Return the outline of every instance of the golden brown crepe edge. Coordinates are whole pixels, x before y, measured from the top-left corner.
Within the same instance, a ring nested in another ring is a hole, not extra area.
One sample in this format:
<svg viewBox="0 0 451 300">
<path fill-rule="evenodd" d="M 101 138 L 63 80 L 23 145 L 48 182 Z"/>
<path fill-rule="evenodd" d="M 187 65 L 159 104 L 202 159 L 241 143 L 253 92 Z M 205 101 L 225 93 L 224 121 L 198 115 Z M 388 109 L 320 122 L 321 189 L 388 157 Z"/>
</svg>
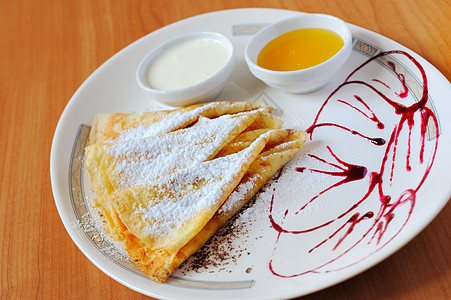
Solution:
<svg viewBox="0 0 451 300">
<path fill-rule="evenodd" d="M 272 177 L 290 160 L 300 151 L 306 139 L 306 135 L 304 131 L 287 130 L 288 135 L 285 140 L 278 145 L 278 151 L 269 150 L 261 153 L 251 165 L 229 198 L 235 193 L 242 193 L 242 197 L 235 202 L 226 209 L 219 209 L 200 231 L 184 246 L 174 256 L 165 250 L 157 251 L 152 250 L 129 231 L 124 232 L 124 245 L 132 260 L 137 267 L 153 280 L 159 283 L 165 282 L 170 276 L 184 261 L 198 250 L 231 218 L 244 206 L 249 202 L 266 182 Z M 239 191 L 240 187 L 251 181 L 255 184 L 244 193 Z M 277 163 L 276 167 L 269 162 Z M 228 198 L 223 205 L 224 207 L 227 202 Z"/>
</svg>

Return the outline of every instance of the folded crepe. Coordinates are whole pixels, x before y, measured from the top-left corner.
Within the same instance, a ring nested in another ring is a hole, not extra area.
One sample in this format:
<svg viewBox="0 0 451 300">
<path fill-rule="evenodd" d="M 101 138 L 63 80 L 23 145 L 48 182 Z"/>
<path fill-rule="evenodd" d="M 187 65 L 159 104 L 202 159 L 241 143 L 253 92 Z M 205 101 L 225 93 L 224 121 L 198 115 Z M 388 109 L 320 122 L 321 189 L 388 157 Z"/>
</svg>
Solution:
<svg viewBox="0 0 451 300">
<path fill-rule="evenodd" d="M 196 122 L 201 116 L 209 118 L 214 118 L 222 115 L 243 112 L 261 108 L 265 110 L 269 113 L 273 108 L 261 103 L 249 102 L 222 102 L 213 102 L 205 104 L 200 104 L 173 110 L 165 111 L 155 111 L 140 113 L 114 113 L 110 114 L 102 113 L 96 115 L 92 122 L 90 135 L 88 141 L 88 145 L 119 139 L 124 140 L 133 138 L 133 134 L 136 136 L 141 135 L 141 137 L 148 136 L 152 136 L 161 133 L 165 133 L 184 128 Z M 271 116 L 267 116 L 274 122 L 278 121 L 281 126 L 280 120 Z"/>
<path fill-rule="evenodd" d="M 112 193 L 167 176 L 190 165 L 196 161 L 204 161 L 210 159 L 229 142 L 245 130 L 262 126 L 270 127 L 275 129 L 281 127 L 281 122 L 269 114 L 270 108 L 260 104 L 240 103 L 225 103 L 219 106 L 216 102 L 193 109 L 184 108 L 173 112 L 167 112 L 167 116 L 160 112 L 155 112 L 159 119 L 154 123 L 149 123 L 156 118 L 150 113 L 146 113 L 147 118 L 142 121 L 145 125 L 137 127 L 135 124 L 130 131 L 126 124 L 134 124 L 131 119 L 136 118 L 137 114 L 128 115 L 124 114 L 102 114 L 95 117 L 85 155 L 85 165 L 91 180 L 92 187 L 96 194 L 94 204 L 102 209 L 104 218 L 108 224 L 105 231 L 116 239 L 120 239 L 123 231 L 121 223 L 109 197 Z M 196 119 L 197 123 L 189 127 L 174 131 L 169 130 L 175 127 L 167 124 L 186 123 L 186 119 Z M 206 112 L 217 118 L 208 119 L 199 114 Z M 113 132 L 107 128 L 117 128 L 108 140 L 106 132 Z M 90 145 L 94 141 L 106 140 L 107 142 Z M 224 112 L 237 112 L 236 114 L 218 115 Z M 161 127 L 168 128 L 166 133 L 162 133 Z M 238 108 L 242 110 L 253 108 L 257 109 L 241 112 Z M 99 130 L 98 124 L 102 124 L 104 130 Z M 122 132 L 119 128 L 125 128 Z"/>
<path fill-rule="evenodd" d="M 203 246 L 212 235 L 247 203 L 274 174 L 300 150 L 306 138 L 305 132 L 281 129 L 282 121 L 270 114 L 271 108 L 263 104 L 247 102 L 214 102 L 171 111 L 151 112 L 140 114 L 100 114 L 95 117 L 85 155 L 85 163 L 96 198 L 93 204 L 100 208 L 105 219 L 105 231 L 115 239 L 123 241 L 125 249 L 136 266 L 154 281 L 162 283 L 173 273 L 182 262 Z"/>
</svg>

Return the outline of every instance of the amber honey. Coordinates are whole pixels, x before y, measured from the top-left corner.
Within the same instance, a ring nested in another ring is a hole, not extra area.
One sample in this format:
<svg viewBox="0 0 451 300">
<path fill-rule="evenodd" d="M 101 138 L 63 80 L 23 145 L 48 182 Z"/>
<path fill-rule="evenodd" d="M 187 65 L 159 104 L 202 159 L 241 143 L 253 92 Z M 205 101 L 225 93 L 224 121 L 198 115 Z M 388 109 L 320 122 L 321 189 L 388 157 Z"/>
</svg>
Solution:
<svg viewBox="0 0 451 300">
<path fill-rule="evenodd" d="M 338 34 L 330 30 L 318 28 L 304 28 L 287 32 L 270 41 L 261 51 L 257 59 L 257 65 L 266 69 L 278 71 L 291 71 L 309 68 L 322 63 L 334 56 L 344 46 L 344 42 Z"/>
</svg>

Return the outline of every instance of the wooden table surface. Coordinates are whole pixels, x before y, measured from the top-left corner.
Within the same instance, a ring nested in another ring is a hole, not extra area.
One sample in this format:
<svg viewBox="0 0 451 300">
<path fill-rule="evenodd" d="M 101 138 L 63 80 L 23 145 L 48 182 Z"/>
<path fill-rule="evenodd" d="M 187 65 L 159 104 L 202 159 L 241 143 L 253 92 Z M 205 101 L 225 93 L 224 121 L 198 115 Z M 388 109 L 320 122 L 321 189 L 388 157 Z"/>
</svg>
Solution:
<svg viewBox="0 0 451 300">
<path fill-rule="evenodd" d="M 39 0 L 0 0 L 0 190 L 0 269 L 0 299 L 142 299 L 147 298 L 111 279 L 92 264 L 73 243 L 63 226 L 55 206 L 50 183 L 49 167 L 51 143 L 59 117 L 72 95 L 86 78 L 107 59 L 130 43 L 161 27 L 184 18 L 212 11 L 244 7 L 266 7 L 332 14 L 348 22 L 376 32 L 402 44 L 421 55 L 451 80 L 451 2 L 443 0 L 301 0 L 179 0 L 97 0 Z M 451 299 L 451 207 L 449 203 L 435 220 L 417 237 L 397 253 L 366 272 L 338 285 L 305 297 L 311 299 Z"/>
</svg>

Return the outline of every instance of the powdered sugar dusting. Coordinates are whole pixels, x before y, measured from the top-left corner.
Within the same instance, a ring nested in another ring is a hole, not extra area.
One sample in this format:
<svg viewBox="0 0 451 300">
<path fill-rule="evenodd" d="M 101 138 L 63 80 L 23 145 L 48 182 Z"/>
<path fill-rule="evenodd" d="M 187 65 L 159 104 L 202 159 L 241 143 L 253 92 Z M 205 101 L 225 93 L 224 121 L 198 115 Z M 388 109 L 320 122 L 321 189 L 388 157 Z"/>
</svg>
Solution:
<svg viewBox="0 0 451 300">
<path fill-rule="evenodd" d="M 224 196 L 222 196 L 224 185 L 229 183 L 238 176 L 246 162 L 250 160 L 250 156 L 255 155 L 254 150 L 264 137 L 262 136 L 248 148 L 237 153 L 204 162 L 198 162 L 161 182 L 157 186 L 158 190 L 164 194 L 164 197 L 159 197 L 158 201 L 134 207 L 136 214 L 143 216 L 146 221 L 145 234 L 154 237 L 166 236 L 193 218 L 206 208 L 219 207 L 224 199 Z"/>
<path fill-rule="evenodd" d="M 221 206 L 220 202 L 223 184 L 229 182 L 242 167 L 243 163 L 248 159 L 252 146 L 238 153 L 210 160 L 215 151 L 230 134 L 235 134 L 237 118 L 244 120 L 249 111 L 210 119 L 202 116 L 203 112 L 215 107 L 217 103 L 211 103 L 188 111 L 171 113 L 165 118 L 147 127 L 138 127 L 124 131 L 113 143 L 104 146 L 108 153 L 116 158 L 115 173 L 119 191 L 146 184 L 155 187 L 161 194 L 157 201 L 133 206 L 133 214 L 140 215 L 145 222 L 143 233 L 151 237 L 158 238 L 169 235 L 185 223 L 192 219 L 207 207 L 219 207 L 218 214 L 225 214 L 236 211 L 239 203 L 254 186 L 256 181 L 260 175 L 257 174 L 238 186 Z M 223 229 L 224 234 L 228 233 L 228 228 L 234 228 L 238 235 L 244 234 L 249 237 L 262 237 L 271 225 L 268 220 L 269 208 L 273 196 L 280 201 L 299 198 L 299 193 L 311 190 L 310 186 L 322 183 L 324 174 L 306 172 L 310 176 L 304 176 L 294 170 L 298 166 L 304 166 L 310 157 L 303 153 L 317 151 L 320 145 L 307 143 L 302 151 L 287 164 L 280 175 L 270 180 L 248 204 Z M 302 122 L 303 117 L 284 115 L 284 128 L 305 129 Z M 272 213 L 275 219 L 283 218 L 283 211 L 276 210 Z M 248 240 L 245 247 L 252 247 L 252 241 Z M 241 246 L 238 238 L 238 244 L 233 244 L 235 248 Z M 261 110 L 256 108 L 253 112 Z M 283 206 L 287 203 L 279 203 Z"/>
<path fill-rule="evenodd" d="M 303 130 L 305 131 L 308 126 L 308 125 L 304 123 L 306 119 L 302 114 L 302 113 L 297 110 L 292 112 L 288 111 L 285 111 L 283 116 L 284 126 L 282 127 L 297 130 Z"/>
<path fill-rule="evenodd" d="M 191 110 L 182 112 L 176 111 L 169 116 L 155 123 L 148 127 L 141 126 L 136 128 L 132 128 L 127 130 L 124 130 L 116 140 L 119 142 L 129 140 L 155 136 L 159 134 L 166 133 L 173 131 L 177 129 L 182 128 L 196 121 L 199 116 L 204 112 L 219 105 L 213 102 Z"/>
<path fill-rule="evenodd" d="M 255 176 L 249 178 L 248 182 L 240 183 L 237 187 L 232 193 L 227 200 L 221 207 L 218 211 L 218 215 L 219 214 L 225 215 L 234 210 L 237 208 L 238 202 L 242 200 L 246 195 L 250 191 L 254 188 L 255 184 L 256 181 L 262 177 L 258 174 L 253 175 Z"/>
<path fill-rule="evenodd" d="M 312 192 L 312 186 L 323 185 L 329 177 L 325 174 L 310 172 L 309 168 L 320 168 L 322 164 L 308 155 L 312 153 L 321 157 L 327 156 L 328 152 L 320 142 L 307 142 L 301 151 L 286 164 L 283 169 L 265 184 L 249 203 L 234 216 L 212 239 L 206 246 L 199 251 L 183 266 L 183 270 L 188 270 L 194 266 L 195 271 L 206 270 L 210 267 L 215 266 L 215 273 L 222 270 L 227 271 L 229 265 L 237 260 L 243 253 L 249 255 L 254 247 L 259 247 L 257 241 L 264 236 L 271 232 L 269 218 L 270 208 L 272 199 L 275 199 L 275 208 L 272 212 L 274 219 L 289 222 L 297 222 L 299 218 L 295 219 L 294 215 L 285 215 L 286 208 L 301 206 L 300 200 L 310 199 L 306 195 Z M 230 211 L 250 186 L 244 185 L 235 190 L 233 194 L 236 198 L 231 195 L 218 212 Z M 283 117 L 285 128 L 305 130 L 304 119 L 297 114 L 291 115 L 286 113 Z M 326 206 L 314 204 L 303 211 L 303 217 L 317 214 L 319 210 L 327 210 Z M 296 171 L 296 167 L 307 167 L 303 173 Z M 239 248 L 244 242 L 245 248 Z"/>
<path fill-rule="evenodd" d="M 116 158 L 116 165 L 115 172 L 117 184 L 119 186 L 118 191 L 137 185 L 148 183 L 159 179 L 169 175 L 177 170 L 183 169 L 197 162 L 201 162 L 208 159 L 217 152 L 226 139 L 238 134 L 239 125 L 246 121 L 250 114 L 238 114 L 236 115 L 224 115 L 214 119 L 210 119 L 201 117 L 197 123 L 191 127 L 166 134 L 162 134 L 149 138 L 139 138 L 126 141 L 105 146 L 108 153 Z"/>
<path fill-rule="evenodd" d="M 284 219 L 288 221 L 291 215 L 285 216 L 285 212 L 286 208 L 296 208 L 302 205 L 297 199 L 307 199 L 312 190 L 312 186 L 318 186 L 324 184 L 324 180 L 331 179 L 325 174 L 311 172 L 307 170 L 303 173 L 297 172 L 295 167 L 304 166 L 308 166 L 314 168 L 320 167 L 320 163 L 310 158 L 308 153 L 315 153 L 319 155 L 326 155 L 327 151 L 322 149 L 321 145 L 313 143 L 306 143 L 301 151 L 281 169 L 280 173 L 266 183 L 255 197 L 255 201 L 244 210 L 235 221 L 235 226 L 252 223 L 253 229 L 263 231 L 271 225 L 268 221 L 270 203 L 273 198 L 277 200 L 275 204 L 275 208 L 273 212 L 273 217 L 279 220 Z M 304 211 L 304 214 L 314 214 L 320 209 L 327 209 L 327 207 L 320 207 L 316 205 L 312 205 L 309 209 Z M 279 207 L 284 207 L 285 209 L 281 210 L 277 209 Z"/>
</svg>

